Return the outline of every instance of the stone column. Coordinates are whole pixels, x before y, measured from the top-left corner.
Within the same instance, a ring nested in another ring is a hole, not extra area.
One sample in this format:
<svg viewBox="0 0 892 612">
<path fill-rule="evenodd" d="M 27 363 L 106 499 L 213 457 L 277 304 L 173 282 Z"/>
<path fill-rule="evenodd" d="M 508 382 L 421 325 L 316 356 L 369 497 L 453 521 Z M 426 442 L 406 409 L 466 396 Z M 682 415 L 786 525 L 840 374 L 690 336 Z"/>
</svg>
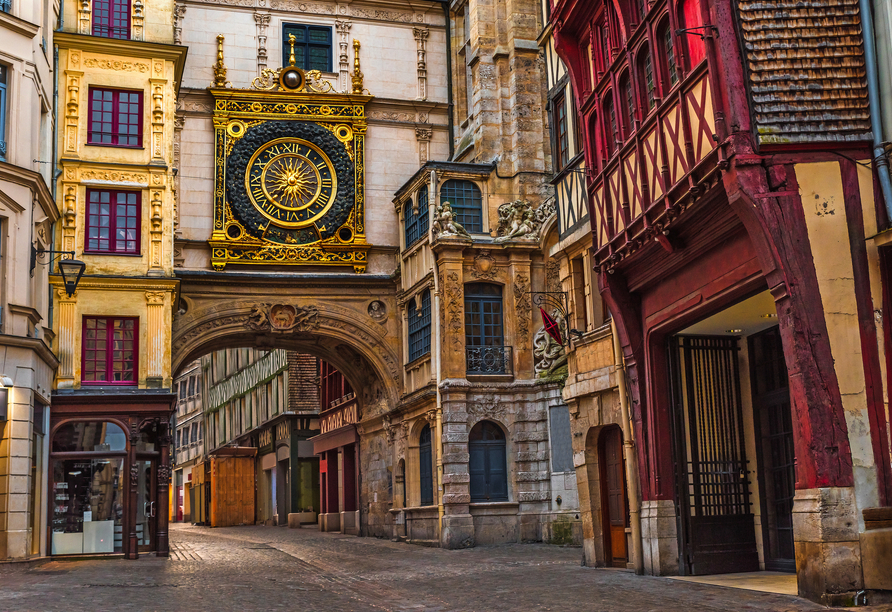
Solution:
<svg viewBox="0 0 892 612">
<path fill-rule="evenodd" d="M 145 39 L 144 32 L 144 4 L 143 0 L 134 0 L 132 5 L 131 26 L 131 40 L 142 41 Z"/>
<path fill-rule="evenodd" d="M 340 91 L 348 93 L 350 85 L 349 64 L 348 54 L 350 30 L 353 22 L 345 20 L 336 20 L 335 25 L 338 36 L 339 52 L 339 76 L 338 80 Z"/>
<path fill-rule="evenodd" d="M 79 0 L 78 5 L 78 34 L 90 35 L 92 23 L 91 22 L 91 0 Z"/>
<path fill-rule="evenodd" d="M 468 386 L 465 381 L 444 381 L 440 386 L 442 410 L 443 432 L 442 436 L 443 446 L 443 499 L 444 513 L 439 545 L 448 549 L 468 548 L 475 545 L 475 531 L 473 519 L 470 513 L 469 471 L 467 394 Z"/>
<path fill-rule="evenodd" d="M 441 309 L 440 316 L 441 350 L 440 359 L 442 359 L 441 379 L 464 378 L 466 370 L 464 307 L 463 249 L 471 244 L 468 241 L 448 238 L 439 238 L 433 248 L 437 257 L 438 273 L 440 277 L 440 299 Z"/>
<path fill-rule="evenodd" d="M 532 346 L 532 288 L 530 258 L 527 249 L 519 250 L 513 244 L 509 254 L 509 267 L 508 271 L 510 282 L 503 296 L 503 306 L 505 313 L 505 344 L 513 340 L 514 375 L 516 379 L 529 379 L 534 377 Z"/>
<path fill-rule="evenodd" d="M 165 311 L 164 307 L 165 293 L 161 292 L 146 291 L 145 295 L 147 303 L 146 330 L 146 348 L 145 352 L 146 358 L 146 388 L 162 388 L 164 372 L 163 367 L 165 355 L 164 347 L 165 321 Z"/>
<path fill-rule="evenodd" d="M 257 25 L 257 71 L 259 76 L 263 70 L 267 69 L 268 60 L 267 45 L 267 29 L 271 15 L 268 13 L 254 12 L 254 19 Z"/>
<path fill-rule="evenodd" d="M 427 78 L 426 61 L 426 42 L 429 36 L 430 30 L 426 27 L 414 27 L 413 31 L 417 46 L 417 80 L 418 78 L 417 100 L 427 100 L 426 80 Z"/>
<path fill-rule="evenodd" d="M 156 557 L 169 557 L 169 488 L 172 470 L 170 463 L 170 456 L 171 438 L 169 426 L 164 426 L 163 433 L 159 436 L 160 452 L 160 463 L 157 469 L 157 493 L 155 501 L 156 509 Z"/>
<path fill-rule="evenodd" d="M 58 318 L 59 326 L 57 353 L 60 363 L 56 377 L 58 389 L 71 388 L 75 387 L 75 356 L 79 354 L 80 346 L 78 340 L 81 336 L 81 330 L 76 313 L 77 290 L 70 298 L 64 289 L 58 288 L 56 292 L 56 314 Z"/>
<path fill-rule="evenodd" d="M 7 467 L 0 479 L 5 495 L 0 496 L 0 558 L 25 559 L 31 557 L 31 537 L 39 537 L 38 533 L 31 534 L 30 530 L 32 523 L 30 513 L 30 473 L 32 434 L 31 413 L 33 391 L 28 387 L 32 382 L 20 374 L 25 368 L 19 368 L 16 373 L 6 371 L 15 376 L 15 384 L 8 392 L 8 421 L 0 430 L 0 461 L 5 462 Z"/>
</svg>

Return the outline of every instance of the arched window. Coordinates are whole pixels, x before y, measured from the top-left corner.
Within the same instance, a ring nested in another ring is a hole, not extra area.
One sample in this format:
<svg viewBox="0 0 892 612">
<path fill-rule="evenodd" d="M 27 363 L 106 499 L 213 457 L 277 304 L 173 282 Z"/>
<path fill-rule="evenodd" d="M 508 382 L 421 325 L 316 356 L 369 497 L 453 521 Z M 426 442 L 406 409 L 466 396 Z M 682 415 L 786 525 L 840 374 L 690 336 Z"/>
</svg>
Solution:
<svg viewBox="0 0 892 612">
<path fill-rule="evenodd" d="M 474 426 L 469 435 L 469 450 L 470 496 L 472 502 L 508 501 L 506 445 L 505 435 L 499 426 L 490 421 L 481 421 Z"/>
<path fill-rule="evenodd" d="M 634 102 L 632 92 L 631 83 L 628 71 L 625 71 L 621 77 L 619 83 L 620 102 L 622 106 L 623 133 L 623 140 L 628 139 L 634 129 Z"/>
<path fill-rule="evenodd" d="M 114 423 L 103 421 L 79 421 L 67 423 L 59 427 L 53 437 L 52 444 L 52 452 L 86 452 L 101 451 L 105 452 L 126 451 L 127 437 L 123 429 Z"/>
<path fill-rule="evenodd" d="M 428 200 L 428 189 L 426 185 L 421 187 L 415 195 L 417 206 L 413 208 L 411 201 L 406 202 L 404 210 L 405 238 L 406 248 L 410 247 L 424 237 L 429 227 Z"/>
<path fill-rule="evenodd" d="M 686 29 L 696 28 L 702 26 L 702 20 L 699 0 L 682 0 L 679 12 L 679 29 Z M 687 51 L 688 69 L 692 69 L 700 63 L 705 56 L 705 49 L 704 42 L 699 35 L 703 31 L 696 30 L 688 34 L 684 34 L 682 38 Z"/>
<path fill-rule="evenodd" d="M 646 45 L 641 47 L 638 54 L 639 76 L 639 82 L 641 83 L 640 94 L 642 97 L 642 116 L 646 116 L 655 106 L 656 94 L 655 90 L 656 86 L 655 82 L 652 62 L 649 48 Z"/>
<path fill-rule="evenodd" d="M 445 182 L 440 191 L 440 202 L 449 202 L 455 215 L 455 219 L 467 231 L 473 233 L 483 233 L 482 214 L 482 196 L 480 190 L 474 182 L 466 180 L 451 179 Z"/>
<path fill-rule="evenodd" d="M 663 67 L 668 77 L 668 82 L 665 88 L 668 92 L 678 81 L 678 76 L 677 63 L 672 34 L 668 19 L 665 19 L 659 28 L 657 38 L 660 45 L 661 54 L 663 61 Z"/>
<path fill-rule="evenodd" d="M 433 497 L 432 442 L 431 427 L 427 425 L 420 431 L 419 446 L 420 491 L 420 506 L 428 506 L 433 504 Z"/>
</svg>

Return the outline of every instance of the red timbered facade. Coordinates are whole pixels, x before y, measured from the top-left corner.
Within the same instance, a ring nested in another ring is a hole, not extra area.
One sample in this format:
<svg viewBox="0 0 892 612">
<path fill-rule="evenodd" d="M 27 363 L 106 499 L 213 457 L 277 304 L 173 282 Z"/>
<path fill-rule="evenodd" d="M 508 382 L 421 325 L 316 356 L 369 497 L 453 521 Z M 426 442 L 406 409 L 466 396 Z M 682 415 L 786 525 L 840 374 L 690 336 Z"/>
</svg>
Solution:
<svg viewBox="0 0 892 612">
<path fill-rule="evenodd" d="M 889 223 L 874 191 L 870 160 L 870 131 L 857 1 L 835 0 L 819 8 L 778 0 L 774 11 L 754 2 L 719 0 L 556 0 L 549 9 L 556 49 L 569 71 L 581 123 L 593 244 L 592 261 L 602 296 L 616 322 L 628 372 L 641 486 L 644 571 L 657 574 L 703 574 L 766 569 L 797 571 L 801 595 L 826 602 L 841 601 L 861 589 L 879 589 L 861 569 L 865 519 L 873 508 L 892 505 L 888 412 L 884 379 L 888 337 L 878 322 L 889 306 L 882 289 L 880 252 L 868 239 Z M 840 520 L 846 527 L 827 535 Z"/>
</svg>

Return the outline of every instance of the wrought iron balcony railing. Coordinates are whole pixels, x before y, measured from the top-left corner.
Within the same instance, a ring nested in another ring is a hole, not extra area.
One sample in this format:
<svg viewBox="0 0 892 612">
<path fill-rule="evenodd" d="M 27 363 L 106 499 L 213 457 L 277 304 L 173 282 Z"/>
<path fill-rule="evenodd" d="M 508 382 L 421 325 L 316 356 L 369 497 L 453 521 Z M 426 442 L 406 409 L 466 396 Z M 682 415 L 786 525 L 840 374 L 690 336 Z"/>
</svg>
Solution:
<svg viewBox="0 0 892 612">
<path fill-rule="evenodd" d="M 513 374 L 513 346 L 468 346 L 466 350 L 466 365 L 467 375 Z"/>
</svg>

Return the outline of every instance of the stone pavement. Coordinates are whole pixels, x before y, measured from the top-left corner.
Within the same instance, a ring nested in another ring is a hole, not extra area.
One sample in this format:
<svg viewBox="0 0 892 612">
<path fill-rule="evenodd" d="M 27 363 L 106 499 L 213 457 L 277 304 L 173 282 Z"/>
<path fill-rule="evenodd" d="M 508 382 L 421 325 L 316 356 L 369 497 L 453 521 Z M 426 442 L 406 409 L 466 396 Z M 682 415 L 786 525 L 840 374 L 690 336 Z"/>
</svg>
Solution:
<svg viewBox="0 0 892 612">
<path fill-rule="evenodd" d="M 0 611 L 155 610 L 218 612 L 279 609 L 323 612 L 370 611 L 409 612 L 571 610 L 577 612 L 683 612 L 727 610 L 740 611 L 805 612 L 824 608 L 794 597 L 640 576 L 624 571 L 580 567 L 581 549 L 532 544 L 485 547 L 456 551 L 420 547 L 387 541 L 273 527 L 242 527 L 213 529 L 172 525 L 172 555 L 169 560 L 147 556 L 137 561 L 107 559 L 0 565 Z M 892 606 L 860 609 L 892 612 Z"/>
</svg>

